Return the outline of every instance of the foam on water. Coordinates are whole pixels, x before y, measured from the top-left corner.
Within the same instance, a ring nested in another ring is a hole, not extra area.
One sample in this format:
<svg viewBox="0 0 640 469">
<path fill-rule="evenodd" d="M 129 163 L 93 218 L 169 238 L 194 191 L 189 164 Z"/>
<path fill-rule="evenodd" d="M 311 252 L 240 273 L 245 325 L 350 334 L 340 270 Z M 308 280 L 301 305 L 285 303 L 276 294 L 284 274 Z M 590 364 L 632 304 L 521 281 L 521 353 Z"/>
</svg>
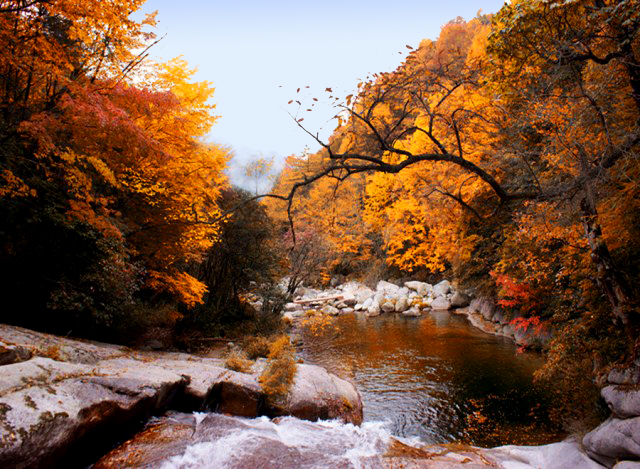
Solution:
<svg viewBox="0 0 640 469">
<path fill-rule="evenodd" d="M 198 426 L 223 424 L 225 429 L 206 441 L 201 441 L 189 446 L 183 454 L 172 457 L 163 463 L 162 469 L 189 469 L 193 468 L 218 469 L 229 469 L 249 466 L 252 457 L 261 467 L 296 468 L 336 467 L 353 468 L 362 468 L 371 467 L 375 460 L 385 453 L 390 441 L 391 435 L 383 422 L 367 422 L 360 426 L 333 421 L 308 422 L 291 417 L 270 420 L 265 417 L 254 419 L 246 419 L 224 416 L 211 420 L 198 416 Z"/>
</svg>

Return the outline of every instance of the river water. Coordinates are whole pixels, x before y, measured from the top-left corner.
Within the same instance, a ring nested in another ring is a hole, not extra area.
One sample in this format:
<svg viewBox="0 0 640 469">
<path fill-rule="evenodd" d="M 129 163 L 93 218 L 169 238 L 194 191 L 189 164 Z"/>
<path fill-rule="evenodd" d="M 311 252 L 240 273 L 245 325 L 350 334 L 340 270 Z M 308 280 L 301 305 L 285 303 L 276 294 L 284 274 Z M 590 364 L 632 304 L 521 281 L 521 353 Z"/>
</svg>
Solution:
<svg viewBox="0 0 640 469">
<path fill-rule="evenodd" d="M 403 437 L 415 437 L 428 444 L 460 442 L 486 447 L 508 444 L 542 444 L 560 440 L 562 436 L 551 426 L 547 417 L 548 395 L 545 389 L 533 382 L 533 374 L 542 364 L 542 357 L 535 353 L 520 353 L 512 340 L 487 334 L 471 326 L 465 317 L 447 312 L 432 312 L 417 318 L 391 314 L 370 318 L 354 315 L 341 316 L 335 319 L 339 332 L 330 337 L 306 338 L 304 347 L 300 353 L 306 362 L 321 365 L 354 383 L 364 399 L 364 422 L 385 422 L 392 435 Z"/>
</svg>

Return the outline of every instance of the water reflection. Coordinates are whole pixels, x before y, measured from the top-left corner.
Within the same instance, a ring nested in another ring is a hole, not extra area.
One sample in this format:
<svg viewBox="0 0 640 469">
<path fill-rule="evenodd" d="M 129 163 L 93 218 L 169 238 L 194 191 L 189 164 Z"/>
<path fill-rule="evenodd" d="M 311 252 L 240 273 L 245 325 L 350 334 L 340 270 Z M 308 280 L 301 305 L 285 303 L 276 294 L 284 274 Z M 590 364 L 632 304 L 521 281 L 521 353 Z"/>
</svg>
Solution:
<svg viewBox="0 0 640 469">
<path fill-rule="evenodd" d="M 301 353 L 307 362 L 319 364 L 352 381 L 361 392 L 365 406 L 365 421 L 389 420 L 393 434 L 405 437 L 415 436 L 430 444 L 459 441 L 485 446 L 505 444 L 540 444 L 558 440 L 561 436 L 549 426 L 546 416 L 547 401 L 545 391 L 532 382 L 532 374 L 543 362 L 537 354 L 517 354 L 515 345 L 506 339 L 488 335 L 470 326 L 465 318 L 445 312 L 434 312 L 419 318 L 410 318 L 399 315 L 384 315 L 374 318 L 350 315 L 337 318 L 340 333 L 330 340 L 309 341 Z"/>
</svg>

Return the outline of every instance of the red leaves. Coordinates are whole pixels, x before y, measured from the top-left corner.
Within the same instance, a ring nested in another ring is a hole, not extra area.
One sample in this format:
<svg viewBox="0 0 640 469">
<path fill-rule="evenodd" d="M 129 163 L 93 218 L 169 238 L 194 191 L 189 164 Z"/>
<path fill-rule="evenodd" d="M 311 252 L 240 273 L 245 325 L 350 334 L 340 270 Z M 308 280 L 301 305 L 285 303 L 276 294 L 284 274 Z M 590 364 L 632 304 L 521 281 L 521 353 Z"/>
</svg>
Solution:
<svg viewBox="0 0 640 469">
<path fill-rule="evenodd" d="M 328 87 L 325 89 L 325 92 L 332 92 L 332 88 Z"/>
</svg>

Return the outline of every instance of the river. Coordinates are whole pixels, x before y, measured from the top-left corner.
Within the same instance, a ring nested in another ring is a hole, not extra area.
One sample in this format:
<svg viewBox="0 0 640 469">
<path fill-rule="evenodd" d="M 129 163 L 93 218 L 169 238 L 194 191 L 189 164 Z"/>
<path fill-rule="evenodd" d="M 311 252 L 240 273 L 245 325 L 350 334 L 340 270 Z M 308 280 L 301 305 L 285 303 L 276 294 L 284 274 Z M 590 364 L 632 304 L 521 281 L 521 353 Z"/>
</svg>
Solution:
<svg viewBox="0 0 640 469">
<path fill-rule="evenodd" d="M 462 442 L 485 447 L 507 444 L 545 444 L 563 438 L 548 421 L 548 394 L 544 388 L 533 382 L 533 374 L 544 362 L 539 354 L 530 352 L 520 353 L 512 340 L 487 334 L 471 326 L 465 317 L 442 311 L 429 313 L 417 318 L 391 314 L 370 318 L 354 315 L 336 317 L 337 334 L 316 339 L 307 336 L 300 354 L 307 362 L 321 365 L 354 383 L 364 399 L 364 422 L 384 422 L 394 436 L 418 438 L 426 444 Z"/>
</svg>

